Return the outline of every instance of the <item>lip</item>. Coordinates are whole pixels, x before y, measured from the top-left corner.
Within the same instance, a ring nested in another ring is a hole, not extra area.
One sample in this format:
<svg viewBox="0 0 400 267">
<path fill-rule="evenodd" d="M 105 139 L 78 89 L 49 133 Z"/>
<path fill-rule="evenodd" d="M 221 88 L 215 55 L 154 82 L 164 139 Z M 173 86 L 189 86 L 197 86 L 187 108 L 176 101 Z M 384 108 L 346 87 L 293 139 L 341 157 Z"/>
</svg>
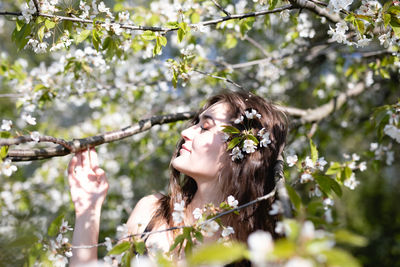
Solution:
<svg viewBox="0 0 400 267">
<path fill-rule="evenodd" d="M 189 152 L 191 152 L 191 150 L 190 150 L 184 145 L 182 145 L 181 149 L 185 150 Z"/>
</svg>

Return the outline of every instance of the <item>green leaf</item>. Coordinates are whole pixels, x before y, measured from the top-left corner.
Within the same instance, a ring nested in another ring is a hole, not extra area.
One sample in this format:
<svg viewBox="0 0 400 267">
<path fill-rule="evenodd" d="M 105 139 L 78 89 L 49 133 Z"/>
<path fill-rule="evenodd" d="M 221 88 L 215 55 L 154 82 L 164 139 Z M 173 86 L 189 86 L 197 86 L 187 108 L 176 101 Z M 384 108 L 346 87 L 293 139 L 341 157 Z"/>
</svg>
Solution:
<svg viewBox="0 0 400 267">
<path fill-rule="evenodd" d="M 98 51 L 99 51 L 99 48 L 101 43 L 101 39 L 97 30 L 95 29 L 93 29 L 92 34 L 92 40 L 94 48 Z"/>
<path fill-rule="evenodd" d="M 236 134 L 240 133 L 239 129 L 235 128 L 237 127 L 231 126 L 223 126 L 225 128 L 222 131 L 229 134 Z"/>
<path fill-rule="evenodd" d="M 325 256 L 326 260 L 327 266 L 338 266 L 355 267 L 359 267 L 361 266 L 359 262 L 350 254 L 346 251 L 339 249 L 336 248 L 320 252 Z"/>
<path fill-rule="evenodd" d="M 146 246 L 144 242 L 136 242 L 135 245 L 135 251 L 139 253 L 140 255 L 144 255 L 144 254 L 146 251 Z"/>
<path fill-rule="evenodd" d="M 313 175 L 321 189 L 325 194 L 329 195 L 332 190 L 340 197 L 342 195 L 342 191 L 340 185 L 333 179 L 325 175 L 313 174 Z"/>
<path fill-rule="evenodd" d="M 191 21 L 194 25 L 195 24 L 200 22 L 200 17 L 199 13 L 195 12 L 193 12 L 191 16 Z"/>
<path fill-rule="evenodd" d="M 318 158 L 318 152 L 317 148 L 311 138 L 310 140 L 310 144 L 311 154 L 311 158 L 314 164 L 317 162 Z"/>
<path fill-rule="evenodd" d="M 335 162 L 331 164 L 328 169 L 325 173 L 326 175 L 330 175 L 335 174 L 341 171 L 341 164 L 339 162 Z"/>
<path fill-rule="evenodd" d="M 358 19 L 355 20 L 355 25 L 360 33 L 363 34 L 365 33 L 365 26 L 363 21 Z"/>
<path fill-rule="evenodd" d="M 37 33 L 40 41 L 41 43 L 43 40 L 45 27 L 44 25 L 40 27 Z"/>
<path fill-rule="evenodd" d="M 2 161 L 6 158 L 8 153 L 8 148 L 10 147 L 6 146 L 1 146 L 0 151 L 0 161 Z"/>
<path fill-rule="evenodd" d="M 387 26 L 388 26 L 391 20 L 391 15 L 389 14 L 384 14 L 383 18 L 384 22 L 385 29 Z"/>
<path fill-rule="evenodd" d="M 280 259 L 287 259 L 293 256 L 296 251 L 296 249 L 297 245 L 293 242 L 286 239 L 279 239 L 275 242 L 274 246 L 273 255 Z"/>
<path fill-rule="evenodd" d="M 52 236 L 56 236 L 59 232 L 60 227 L 62 223 L 62 221 L 64 217 L 64 213 L 61 213 L 60 215 L 53 220 L 48 229 L 48 230 L 47 234 L 52 237 Z"/>
<path fill-rule="evenodd" d="M 171 28 L 179 28 L 179 23 L 177 22 L 167 22 L 166 25 L 166 27 Z"/>
<path fill-rule="evenodd" d="M 9 138 L 11 135 L 11 133 L 7 131 L 0 131 L 0 138 Z"/>
<path fill-rule="evenodd" d="M 56 23 L 47 19 L 45 21 L 45 25 L 47 29 L 48 30 L 49 30 L 55 27 Z"/>
<path fill-rule="evenodd" d="M 396 15 L 400 15 L 400 7 L 398 6 L 392 6 L 386 11 L 389 13 Z"/>
<path fill-rule="evenodd" d="M 185 237 L 182 233 L 181 235 L 178 235 L 175 239 L 173 245 L 171 246 L 169 250 L 170 252 L 174 250 L 179 244 L 183 243 L 184 239 L 185 241 Z"/>
<path fill-rule="evenodd" d="M 297 193 L 289 184 L 286 184 L 286 188 L 289 195 L 290 199 L 294 206 L 296 210 L 299 210 L 302 204 L 300 196 Z"/>
<path fill-rule="evenodd" d="M 121 254 L 129 249 L 130 249 L 131 243 L 129 241 L 125 241 L 123 242 L 118 244 L 111 249 L 107 254 L 108 255 L 117 255 Z"/>
<path fill-rule="evenodd" d="M 347 230 L 343 229 L 340 229 L 334 232 L 336 242 L 360 247 L 365 246 L 366 246 L 368 242 L 366 238 L 362 236 L 352 233 Z"/>
<path fill-rule="evenodd" d="M 224 48 L 225 47 L 228 49 L 234 48 L 237 44 L 237 38 L 235 38 L 233 34 L 227 34 L 226 39 L 224 44 Z"/>
<path fill-rule="evenodd" d="M 353 172 L 352 171 L 350 167 L 346 166 L 344 170 L 344 175 L 345 173 L 344 180 L 345 180 L 350 178 Z"/>
<path fill-rule="evenodd" d="M 141 35 L 142 39 L 147 40 L 154 40 L 156 37 L 155 33 L 152 31 L 146 30 L 148 31 L 146 31 Z"/>
<path fill-rule="evenodd" d="M 242 137 L 240 136 L 234 138 L 229 142 L 227 150 L 231 150 L 232 149 L 242 141 Z"/>
<path fill-rule="evenodd" d="M 112 42 L 113 42 L 111 37 L 107 37 L 104 41 L 102 45 L 102 49 L 105 50 L 109 48 L 111 45 L 112 47 Z"/>
<path fill-rule="evenodd" d="M 205 245 L 193 251 L 193 252 L 188 258 L 188 266 L 205 265 L 223 265 L 237 261 L 244 258 L 247 252 L 246 246 L 245 245 L 235 241 L 233 241 L 228 244 L 225 244 L 218 242 Z"/>
<path fill-rule="evenodd" d="M 246 138 L 253 141 L 257 146 L 259 144 L 259 142 L 255 136 L 250 134 L 246 135 Z"/>
<path fill-rule="evenodd" d="M 397 37 L 400 37 L 400 23 L 399 19 L 396 19 L 398 18 L 392 16 L 391 19 L 390 24 L 394 32 Z"/>
<path fill-rule="evenodd" d="M 17 18 L 16 23 L 16 29 L 18 32 L 22 30 L 20 29 L 24 28 L 22 27 L 26 25 L 24 21 L 22 20 L 18 20 Z"/>
<path fill-rule="evenodd" d="M 84 30 L 77 36 L 76 36 L 75 40 L 76 44 L 78 44 L 82 42 L 90 35 L 91 31 L 92 30 Z"/>
<path fill-rule="evenodd" d="M 278 2 L 278 0 L 268 0 L 269 6 L 269 10 L 271 10 L 275 8 Z"/>
<path fill-rule="evenodd" d="M 181 28 L 179 28 L 177 34 L 179 44 L 183 39 L 185 35 L 185 31 Z"/>
<path fill-rule="evenodd" d="M 165 47 L 167 44 L 167 38 L 163 36 L 157 36 L 157 41 L 158 41 L 160 45 Z"/>
<path fill-rule="evenodd" d="M 31 34 L 31 25 L 29 24 L 23 24 L 22 28 L 18 31 L 17 30 L 18 26 L 15 27 L 17 28 L 13 31 L 12 36 L 12 40 L 16 43 L 18 50 L 22 50 L 29 40 L 29 39 L 25 38 Z"/>
</svg>

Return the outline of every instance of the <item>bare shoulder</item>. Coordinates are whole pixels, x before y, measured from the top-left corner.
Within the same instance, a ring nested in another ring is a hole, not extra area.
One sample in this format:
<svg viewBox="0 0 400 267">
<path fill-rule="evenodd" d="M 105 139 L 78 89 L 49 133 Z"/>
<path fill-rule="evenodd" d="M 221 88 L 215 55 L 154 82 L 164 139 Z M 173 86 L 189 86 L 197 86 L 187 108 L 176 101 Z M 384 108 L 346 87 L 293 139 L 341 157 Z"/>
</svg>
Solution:
<svg viewBox="0 0 400 267">
<path fill-rule="evenodd" d="M 144 197 L 139 200 L 131 214 L 127 222 L 127 226 L 130 233 L 134 234 L 138 234 L 143 232 L 154 214 L 158 207 L 158 202 L 163 196 L 159 193 L 154 194 L 150 195 Z"/>
</svg>

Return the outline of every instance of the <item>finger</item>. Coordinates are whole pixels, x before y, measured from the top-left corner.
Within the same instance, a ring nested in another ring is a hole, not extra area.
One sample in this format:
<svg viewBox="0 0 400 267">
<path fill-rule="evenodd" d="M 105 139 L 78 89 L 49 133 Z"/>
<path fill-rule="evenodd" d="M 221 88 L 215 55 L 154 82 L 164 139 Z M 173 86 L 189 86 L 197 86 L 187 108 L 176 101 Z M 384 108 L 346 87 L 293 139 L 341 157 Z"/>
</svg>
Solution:
<svg viewBox="0 0 400 267">
<path fill-rule="evenodd" d="M 77 159 L 77 166 L 83 167 L 82 166 L 82 151 L 76 153 Z"/>
<path fill-rule="evenodd" d="M 68 166 L 68 172 L 69 176 L 70 174 L 74 174 L 76 165 L 78 161 L 78 159 L 76 155 L 74 155 L 71 159 Z"/>
<path fill-rule="evenodd" d="M 88 150 L 84 150 L 83 152 L 82 150 L 82 167 L 85 168 L 90 168 L 90 163 L 89 156 L 88 152 L 89 154 Z"/>
<path fill-rule="evenodd" d="M 95 148 L 91 148 L 89 151 L 90 161 L 90 165 L 93 170 L 95 170 L 99 167 L 98 164 L 98 158 Z"/>
<path fill-rule="evenodd" d="M 105 176 L 106 178 L 104 170 L 98 167 L 95 169 L 94 169 L 97 179 L 97 180 L 100 184 L 104 179 L 105 181 Z"/>
</svg>

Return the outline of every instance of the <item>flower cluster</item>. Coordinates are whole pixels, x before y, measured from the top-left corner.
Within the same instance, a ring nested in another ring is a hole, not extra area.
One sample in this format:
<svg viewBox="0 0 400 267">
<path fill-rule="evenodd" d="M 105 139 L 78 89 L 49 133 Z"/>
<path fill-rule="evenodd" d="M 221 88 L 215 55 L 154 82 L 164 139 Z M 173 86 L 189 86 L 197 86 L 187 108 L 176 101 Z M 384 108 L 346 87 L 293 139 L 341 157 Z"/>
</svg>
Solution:
<svg viewBox="0 0 400 267">
<path fill-rule="evenodd" d="M 232 126 L 224 126 L 223 132 L 225 133 L 225 141 L 229 141 L 227 151 L 231 150 L 230 155 L 233 161 L 238 160 L 242 160 L 246 154 L 254 153 L 258 148 L 267 147 L 271 142 L 270 137 L 270 133 L 264 128 L 263 128 L 257 132 L 256 128 L 254 126 L 254 121 L 261 119 L 261 115 L 254 109 L 250 109 L 245 111 L 244 115 L 240 115 L 233 123 L 238 127 Z"/>
</svg>

